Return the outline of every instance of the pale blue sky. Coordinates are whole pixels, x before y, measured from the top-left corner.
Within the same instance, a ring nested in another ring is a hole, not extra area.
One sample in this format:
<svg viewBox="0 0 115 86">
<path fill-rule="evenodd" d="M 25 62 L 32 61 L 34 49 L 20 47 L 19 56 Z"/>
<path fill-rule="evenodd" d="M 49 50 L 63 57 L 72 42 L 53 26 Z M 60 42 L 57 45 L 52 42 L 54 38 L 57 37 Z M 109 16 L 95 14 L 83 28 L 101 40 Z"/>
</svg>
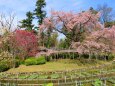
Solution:
<svg viewBox="0 0 115 86">
<path fill-rule="evenodd" d="M 97 5 L 100 5 L 98 4 L 102 5 L 106 3 L 109 6 L 113 8 L 114 11 L 115 9 L 115 0 L 46 0 L 47 5 L 45 9 L 47 11 L 48 15 L 51 9 L 65 11 L 71 11 L 69 10 L 73 11 L 78 12 L 80 11 L 89 9 L 89 7 L 97 8 Z M 26 17 L 25 15 L 27 11 L 33 11 L 35 8 L 35 4 L 37 0 L 0 0 L 0 14 L 1 12 L 6 13 L 8 14 L 12 12 L 16 13 L 17 19 L 16 17 L 16 22 L 17 20 L 19 21 L 25 18 Z M 64 36 L 60 34 L 59 38 L 65 37 Z"/>
<path fill-rule="evenodd" d="M 115 10 L 115 6 L 114 3 L 115 5 L 115 0 L 46 0 L 47 5 L 45 9 L 46 9 L 47 13 L 52 9 L 57 10 L 71 11 L 69 10 L 74 11 L 78 11 L 85 10 L 92 6 L 92 7 L 97 8 L 97 5 L 106 3 L 107 4 Z M 0 0 L 0 14 L 1 12 L 5 12 L 7 13 L 12 12 L 16 13 L 16 14 L 18 18 L 18 20 L 20 20 L 24 18 L 25 18 L 25 13 L 28 11 L 33 11 L 35 7 L 36 0 Z"/>
</svg>

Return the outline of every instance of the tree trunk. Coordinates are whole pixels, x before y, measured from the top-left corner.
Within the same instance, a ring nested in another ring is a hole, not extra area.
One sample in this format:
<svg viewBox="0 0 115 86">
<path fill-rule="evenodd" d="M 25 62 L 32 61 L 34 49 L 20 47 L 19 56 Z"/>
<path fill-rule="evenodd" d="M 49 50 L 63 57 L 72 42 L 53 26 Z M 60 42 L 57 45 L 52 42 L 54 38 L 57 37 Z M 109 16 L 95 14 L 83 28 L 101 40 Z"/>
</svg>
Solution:
<svg viewBox="0 0 115 86">
<path fill-rule="evenodd" d="M 91 53 L 89 53 L 89 61 L 91 58 Z"/>
</svg>

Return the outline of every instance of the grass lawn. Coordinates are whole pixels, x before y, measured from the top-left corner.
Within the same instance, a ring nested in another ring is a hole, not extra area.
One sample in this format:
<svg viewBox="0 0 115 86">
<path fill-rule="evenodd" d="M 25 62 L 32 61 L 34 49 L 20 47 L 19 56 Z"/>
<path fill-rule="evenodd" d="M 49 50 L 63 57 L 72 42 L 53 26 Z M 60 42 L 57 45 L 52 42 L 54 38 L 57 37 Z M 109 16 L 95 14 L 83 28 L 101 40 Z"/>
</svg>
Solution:
<svg viewBox="0 0 115 86">
<path fill-rule="evenodd" d="M 17 68 L 13 68 L 5 72 L 17 73 L 15 72 L 34 72 L 45 71 L 43 72 L 47 71 L 45 72 L 49 71 L 53 71 L 68 70 L 77 69 L 86 67 L 95 66 L 99 66 L 100 65 L 109 63 L 110 62 L 100 61 L 93 61 L 95 62 L 89 61 L 80 60 L 82 61 L 78 60 L 74 60 L 66 59 L 61 60 L 63 59 L 51 62 L 47 62 L 46 64 L 40 65 L 35 65 L 29 66 L 21 65 Z"/>
</svg>

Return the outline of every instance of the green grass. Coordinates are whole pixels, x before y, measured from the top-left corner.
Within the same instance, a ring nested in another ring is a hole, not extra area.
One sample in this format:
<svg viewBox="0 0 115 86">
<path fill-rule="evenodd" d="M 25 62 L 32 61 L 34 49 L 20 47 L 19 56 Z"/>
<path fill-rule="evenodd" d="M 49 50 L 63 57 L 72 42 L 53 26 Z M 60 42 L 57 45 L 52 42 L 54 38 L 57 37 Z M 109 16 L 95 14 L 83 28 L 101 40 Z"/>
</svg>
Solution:
<svg viewBox="0 0 115 86">
<path fill-rule="evenodd" d="M 48 77 L 48 75 L 41 75 L 37 78 L 42 79 L 47 79 Z"/>
<path fill-rule="evenodd" d="M 18 77 L 20 79 L 25 79 L 29 76 L 23 75 Z"/>
<path fill-rule="evenodd" d="M 51 77 L 52 79 L 56 79 L 60 77 L 58 74 L 52 74 Z"/>
<path fill-rule="evenodd" d="M 47 62 L 46 64 L 40 65 L 35 65 L 29 66 L 21 65 L 17 68 L 13 68 L 5 72 L 11 73 L 24 72 L 37 72 L 44 71 L 42 72 L 55 71 L 59 71 L 68 70 L 72 70 L 81 68 L 85 68 L 93 66 L 99 66 L 103 64 L 110 63 L 108 62 L 102 61 L 98 61 L 92 62 L 94 61 L 88 62 L 90 61 L 86 62 L 88 61 L 82 61 L 82 62 L 78 60 L 62 59 L 64 60 L 59 60 L 51 62 Z"/>
<path fill-rule="evenodd" d="M 35 79 L 39 76 L 36 74 L 32 74 L 34 75 L 31 75 L 27 78 L 30 79 Z"/>
</svg>

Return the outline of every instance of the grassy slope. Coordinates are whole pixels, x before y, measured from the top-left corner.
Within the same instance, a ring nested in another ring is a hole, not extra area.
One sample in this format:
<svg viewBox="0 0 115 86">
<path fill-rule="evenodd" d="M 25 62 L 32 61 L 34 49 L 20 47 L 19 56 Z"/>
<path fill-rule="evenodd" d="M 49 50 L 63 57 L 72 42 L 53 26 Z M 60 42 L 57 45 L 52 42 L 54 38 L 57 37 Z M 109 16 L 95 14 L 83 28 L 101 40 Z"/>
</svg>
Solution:
<svg viewBox="0 0 115 86">
<path fill-rule="evenodd" d="M 52 62 L 48 62 L 45 64 L 41 65 L 37 65 L 29 66 L 21 65 L 17 68 L 13 68 L 5 72 L 16 72 L 14 73 L 19 72 L 31 72 L 46 71 L 52 71 L 67 70 L 77 69 L 81 68 L 93 66 L 99 66 L 99 65 L 108 63 L 110 62 L 98 61 L 90 61 L 80 60 L 82 61 L 77 60 L 73 60 L 65 59 L 67 60 L 63 59 L 65 60 L 60 60 Z"/>
</svg>

